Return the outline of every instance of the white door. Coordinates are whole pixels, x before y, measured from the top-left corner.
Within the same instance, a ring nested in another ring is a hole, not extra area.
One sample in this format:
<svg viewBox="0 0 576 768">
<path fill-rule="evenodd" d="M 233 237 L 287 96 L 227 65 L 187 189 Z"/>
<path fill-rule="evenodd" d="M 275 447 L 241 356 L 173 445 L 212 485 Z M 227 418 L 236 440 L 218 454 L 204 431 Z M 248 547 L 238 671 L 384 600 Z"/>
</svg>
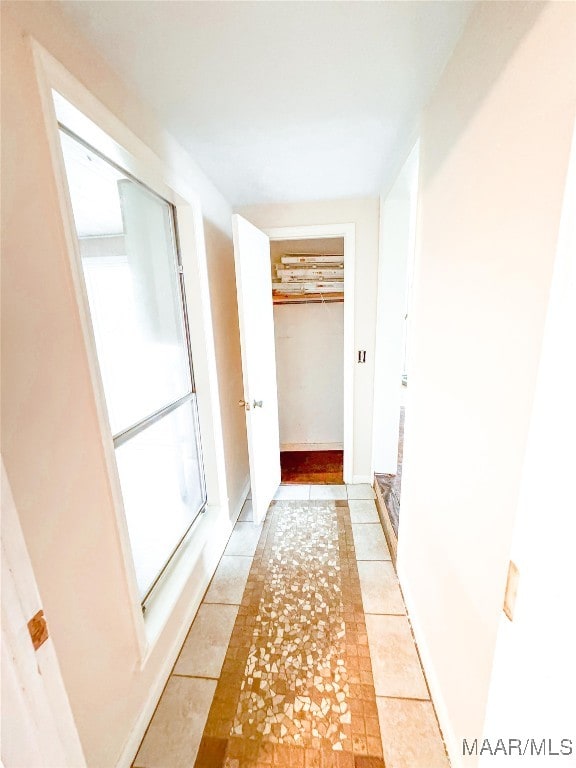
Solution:
<svg viewBox="0 0 576 768">
<path fill-rule="evenodd" d="M 2 684 L 1 689 L 2 729 L 1 764 L 7 768 L 82 768 L 86 764 L 48 626 L 41 610 L 40 597 L 17 513 L 2 463 Z"/>
<path fill-rule="evenodd" d="M 280 457 L 274 328 L 269 240 L 267 236 L 236 213 L 233 217 L 233 231 L 244 390 L 252 496 L 254 522 L 259 523 L 263 519 L 280 482 Z"/>
</svg>

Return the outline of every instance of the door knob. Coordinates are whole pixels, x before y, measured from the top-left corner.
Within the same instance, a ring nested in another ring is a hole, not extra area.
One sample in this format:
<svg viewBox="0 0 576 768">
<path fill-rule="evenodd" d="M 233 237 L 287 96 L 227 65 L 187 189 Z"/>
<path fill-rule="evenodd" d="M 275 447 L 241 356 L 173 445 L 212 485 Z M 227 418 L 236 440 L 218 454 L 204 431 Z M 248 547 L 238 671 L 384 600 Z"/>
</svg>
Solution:
<svg viewBox="0 0 576 768">
<path fill-rule="evenodd" d="M 239 407 L 244 407 L 246 411 L 250 410 L 250 404 L 244 400 L 242 399 L 241 398 L 238 402 Z"/>
</svg>

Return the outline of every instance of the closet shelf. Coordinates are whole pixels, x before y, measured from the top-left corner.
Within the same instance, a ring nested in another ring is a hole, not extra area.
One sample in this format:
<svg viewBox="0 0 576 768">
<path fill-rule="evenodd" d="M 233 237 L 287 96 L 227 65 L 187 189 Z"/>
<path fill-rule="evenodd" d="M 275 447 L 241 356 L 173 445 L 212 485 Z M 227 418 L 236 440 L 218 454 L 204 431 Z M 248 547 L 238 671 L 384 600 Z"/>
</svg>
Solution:
<svg viewBox="0 0 576 768">
<path fill-rule="evenodd" d="M 344 301 L 344 292 L 340 293 L 322 293 L 316 294 L 312 293 L 302 294 L 273 294 L 273 305 L 290 304 L 301 304 L 324 303 L 336 303 Z"/>
</svg>

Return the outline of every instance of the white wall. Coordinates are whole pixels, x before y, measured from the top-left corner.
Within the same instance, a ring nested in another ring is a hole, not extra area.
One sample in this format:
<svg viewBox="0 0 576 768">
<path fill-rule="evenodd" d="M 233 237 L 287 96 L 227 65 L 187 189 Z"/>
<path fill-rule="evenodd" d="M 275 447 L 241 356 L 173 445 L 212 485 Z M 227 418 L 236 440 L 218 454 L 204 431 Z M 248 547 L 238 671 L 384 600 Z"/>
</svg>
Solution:
<svg viewBox="0 0 576 768">
<path fill-rule="evenodd" d="M 344 309 L 343 303 L 275 305 L 274 312 L 280 439 L 281 450 L 341 450 L 343 446 L 343 355 Z"/>
<path fill-rule="evenodd" d="M 355 223 L 356 227 L 355 309 L 355 350 L 363 349 L 367 352 L 365 364 L 354 364 L 354 459 L 353 474 L 357 482 L 370 482 L 372 478 L 371 472 L 375 329 L 378 258 L 379 199 L 367 199 L 339 200 L 302 203 L 253 206 L 243 207 L 237 211 L 259 228 L 290 227 L 323 224 Z"/>
<path fill-rule="evenodd" d="M 129 764 L 187 626 L 230 530 L 229 516 L 238 511 L 248 474 L 244 413 L 236 405 L 242 387 L 229 206 L 188 155 L 172 139 L 157 120 L 82 39 L 55 3 L 2 2 L 2 398 L 3 457 L 65 684 L 88 764 L 103 767 Z M 142 661 L 103 445 L 51 158 L 29 39 L 30 33 L 163 161 L 170 173 L 202 207 L 205 232 L 199 232 L 200 259 L 207 259 L 211 295 L 229 501 L 223 500 L 221 513 L 202 517 L 202 544 L 194 554 L 196 566 L 147 657 Z"/>
<path fill-rule="evenodd" d="M 373 450 L 373 468 L 376 473 L 396 474 L 397 466 L 401 388 L 404 354 L 404 335 L 409 266 L 413 258 L 416 215 L 418 169 L 418 149 L 416 145 L 411 152 L 388 195 L 381 201 L 380 214 L 380 251 L 378 273 L 378 305 L 375 362 Z"/>
<path fill-rule="evenodd" d="M 559 751 L 562 739 L 572 739 L 572 757 L 559 760 L 564 765 L 576 765 L 576 742 L 574 728 L 576 721 L 576 666 L 574 662 L 576 643 L 576 622 L 574 616 L 574 586 L 576 582 L 576 559 L 573 554 L 576 537 L 576 486 L 574 482 L 576 418 L 576 231 L 576 133 L 572 146 L 571 164 L 564 203 L 562 224 L 535 398 L 510 557 L 519 569 L 518 591 L 512 622 L 501 616 L 491 681 L 484 735 L 495 743 L 498 738 L 509 736 L 524 739 L 551 739 L 554 751 Z M 525 764 L 525 758 L 511 758 L 500 754 L 499 758 L 487 757 L 480 764 L 505 767 Z M 542 757 L 534 763 L 541 766 L 560 758 Z"/>
<path fill-rule="evenodd" d="M 424 114 L 421 133 L 417 247 L 411 334 L 410 397 L 407 409 L 398 562 L 401 583 L 454 765 L 461 765 L 461 738 L 481 737 L 521 482 L 556 246 L 567 164 L 576 108 L 576 6 L 571 3 L 510 3 L 478 3 Z"/>
</svg>

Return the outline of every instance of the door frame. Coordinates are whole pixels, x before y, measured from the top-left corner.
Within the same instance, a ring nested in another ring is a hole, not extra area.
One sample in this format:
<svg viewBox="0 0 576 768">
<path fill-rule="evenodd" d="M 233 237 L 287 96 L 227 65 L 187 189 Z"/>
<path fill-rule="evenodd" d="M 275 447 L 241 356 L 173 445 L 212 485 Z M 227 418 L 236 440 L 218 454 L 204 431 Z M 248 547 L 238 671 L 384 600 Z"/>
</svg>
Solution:
<svg viewBox="0 0 576 768">
<path fill-rule="evenodd" d="M 199 515 L 182 544 L 188 555 L 176 557 L 143 614 L 137 584 L 114 448 L 92 326 L 62 154 L 53 90 L 61 95 L 70 106 L 65 122 L 68 128 L 172 205 L 176 212 L 185 298 L 184 306 L 189 319 L 189 341 L 193 359 L 207 498 L 207 511 L 215 511 L 224 520 L 230 517 L 220 402 L 201 202 L 195 189 L 163 159 L 159 157 L 37 41 L 30 36 L 29 41 L 40 94 L 45 129 L 50 152 L 67 258 L 84 341 L 116 524 L 141 670 L 145 667 L 161 634 L 198 562 L 199 553 L 210 535 L 213 517 Z"/>
<path fill-rule="evenodd" d="M 2 682 L 3 726 L 11 735 L 3 740 L 0 764 L 12 767 L 15 759 L 20 766 L 23 760 L 42 768 L 58 765 L 62 768 L 86 768 L 87 765 L 48 623 L 44 614 L 40 594 L 3 460 L 1 460 L 2 542 Z M 38 632 L 33 634 L 29 626 L 35 619 Z"/>
<path fill-rule="evenodd" d="M 343 400 L 344 404 L 343 425 L 343 478 L 345 483 L 353 483 L 354 427 L 354 417 L 355 413 L 354 402 L 355 346 L 354 324 L 355 316 L 355 223 L 344 223 L 342 224 L 324 224 L 261 228 L 271 240 L 293 240 L 335 238 L 343 238 L 344 244 L 344 333 L 343 356 Z"/>
</svg>

